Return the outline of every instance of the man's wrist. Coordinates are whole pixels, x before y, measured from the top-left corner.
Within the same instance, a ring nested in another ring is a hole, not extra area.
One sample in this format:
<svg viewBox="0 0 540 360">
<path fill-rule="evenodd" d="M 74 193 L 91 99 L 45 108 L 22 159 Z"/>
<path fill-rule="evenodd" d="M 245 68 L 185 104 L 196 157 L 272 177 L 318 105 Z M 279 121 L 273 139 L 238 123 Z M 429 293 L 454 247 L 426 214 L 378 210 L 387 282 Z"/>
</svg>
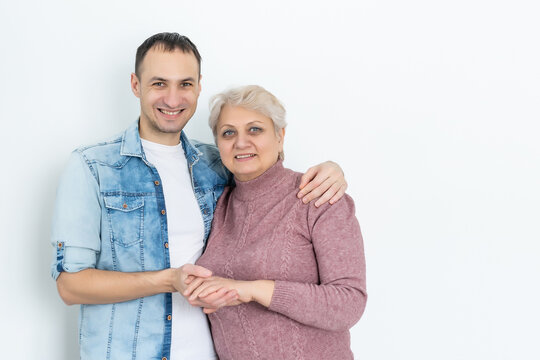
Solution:
<svg viewBox="0 0 540 360">
<path fill-rule="evenodd" d="M 172 293 L 177 291 L 176 286 L 178 279 L 177 269 L 169 268 L 156 272 L 157 278 L 157 284 L 162 288 L 164 293 Z"/>
</svg>

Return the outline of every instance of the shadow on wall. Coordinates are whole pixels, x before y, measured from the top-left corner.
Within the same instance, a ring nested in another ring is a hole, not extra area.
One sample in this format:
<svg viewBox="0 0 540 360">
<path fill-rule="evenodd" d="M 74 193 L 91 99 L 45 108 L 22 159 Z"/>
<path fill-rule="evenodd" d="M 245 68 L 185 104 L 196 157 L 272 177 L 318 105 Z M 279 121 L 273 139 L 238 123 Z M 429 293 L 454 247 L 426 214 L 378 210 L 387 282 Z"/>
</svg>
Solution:
<svg viewBox="0 0 540 360">
<path fill-rule="evenodd" d="M 36 262 L 36 268 L 39 274 L 36 274 L 36 279 L 35 290 L 41 300 L 39 305 L 43 307 L 44 314 L 49 314 L 50 319 L 54 319 L 54 323 L 49 325 L 50 333 L 55 333 L 59 335 L 54 337 L 59 339 L 57 349 L 58 351 L 56 360 L 70 360 L 79 358 L 78 331 L 78 319 L 79 305 L 69 306 L 65 305 L 57 293 L 55 281 L 51 278 L 50 269 L 55 250 L 50 242 L 52 216 L 59 178 L 64 166 L 65 161 L 60 161 L 52 165 L 47 174 L 51 174 L 42 179 L 39 184 L 43 200 L 39 213 L 40 215 L 37 220 L 34 229 L 38 229 L 39 233 L 34 236 L 36 248 L 36 254 L 40 254 Z"/>
</svg>

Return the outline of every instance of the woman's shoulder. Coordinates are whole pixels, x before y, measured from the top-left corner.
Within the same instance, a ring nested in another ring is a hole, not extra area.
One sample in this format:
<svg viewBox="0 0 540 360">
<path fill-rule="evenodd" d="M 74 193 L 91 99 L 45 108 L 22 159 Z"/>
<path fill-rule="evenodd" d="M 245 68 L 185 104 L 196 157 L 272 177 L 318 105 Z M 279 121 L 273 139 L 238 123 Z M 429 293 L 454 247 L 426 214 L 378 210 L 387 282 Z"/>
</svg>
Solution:
<svg viewBox="0 0 540 360">
<path fill-rule="evenodd" d="M 309 209 L 311 213 L 321 213 L 329 211 L 331 212 L 354 211 L 355 208 L 354 201 L 351 196 L 345 193 L 338 201 L 333 204 L 330 204 L 327 202 L 318 207 L 315 206 L 316 199 L 307 204 Z M 304 173 L 299 172 L 286 168 L 284 169 L 288 171 L 288 176 L 290 179 L 289 186 L 291 190 L 295 190 L 295 196 L 300 190 L 300 185 L 302 177 Z"/>
</svg>

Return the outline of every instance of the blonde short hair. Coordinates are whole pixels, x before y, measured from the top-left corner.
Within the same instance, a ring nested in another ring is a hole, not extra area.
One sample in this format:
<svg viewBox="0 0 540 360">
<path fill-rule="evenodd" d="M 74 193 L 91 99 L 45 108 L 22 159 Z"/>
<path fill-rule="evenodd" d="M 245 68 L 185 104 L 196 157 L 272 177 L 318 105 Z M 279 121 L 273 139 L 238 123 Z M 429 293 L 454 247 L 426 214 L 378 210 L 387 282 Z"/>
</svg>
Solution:
<svg viewBox="0 0 540 360">
<path fill-rule="evenodd" d="M 227 90 L 221 93 L 214 95 L 210 100 L 210 107 L 209 126 L 211 127 L 214 137 L 217 143 L 217 126 L 220 114 L 224 105 L 237 106 L 260 113 L 270 118 L 273 122 L 276 133 L 281 129 L 285 128 L 287 124 L 285 118 L 286 112 L 284 107 L 280 101 L 271 93 L 262 87 L 255 85 L 248 85 Z"/>
</svg>

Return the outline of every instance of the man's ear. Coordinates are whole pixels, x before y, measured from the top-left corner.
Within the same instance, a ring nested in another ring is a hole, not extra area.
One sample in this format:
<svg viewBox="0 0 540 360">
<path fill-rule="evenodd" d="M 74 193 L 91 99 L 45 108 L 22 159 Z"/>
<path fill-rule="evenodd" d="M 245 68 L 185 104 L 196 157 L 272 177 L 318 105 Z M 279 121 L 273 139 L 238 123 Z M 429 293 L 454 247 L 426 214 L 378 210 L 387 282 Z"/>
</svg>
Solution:
<svg viewBox="0 0 540 360">
<path fill-rule="evenodd" d="M 136 74 L 132 72 L 131 77 L 131 87 L 132 91 L 137 98 L 140 98 L 140 82 Z"/>
</svg>

